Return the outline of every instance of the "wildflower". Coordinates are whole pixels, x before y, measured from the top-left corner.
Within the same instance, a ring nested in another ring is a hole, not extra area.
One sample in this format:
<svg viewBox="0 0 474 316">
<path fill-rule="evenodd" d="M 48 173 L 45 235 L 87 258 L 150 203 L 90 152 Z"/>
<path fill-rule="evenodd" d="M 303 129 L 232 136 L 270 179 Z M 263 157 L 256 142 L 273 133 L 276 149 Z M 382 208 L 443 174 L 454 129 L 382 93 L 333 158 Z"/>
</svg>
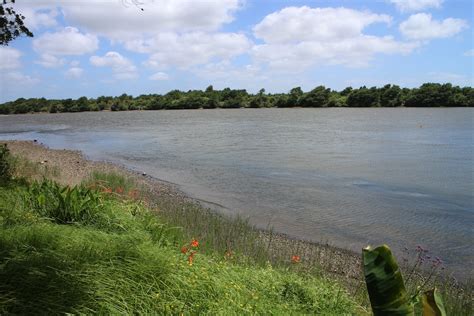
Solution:
<svg viewBox="0 0 474 316">
<path fill-rule="evenodd" d="M 117 187 L 116 189 L 116 193 L 121 194 L 125 191 L 124 190 L 122 187 Z"/>
<path fill-rule="evenodd" d="M 112 188 L 105 188 L 101 191 L 104 193 L 112 193 L 112 191 L 113 193 Z"/>
<path fill-rule="evenodd" d="M 181 249 L 181 253 L 186 254 L 188 252 L 188 248 L 185 246 L 184 245 Z"/>
<path fill-rule="evenodd" d="M 193 264 L 194 255 L 196 254 L 196 251 L 192 251 L 188 257 L 188 263 L 191 267 Z"/>
<path fill-rule="evenodd" d="M 191 242 L 191 247 L 195 248 L 199 246 L 199 242 L 195 239 L 193 238 Z"/>
<path fill-rule="evenodd" d="M 301 261 L 301 260 L 300 256 L 296 255 L 293 255 L 291 259 L 291 262 L 294 263 L 300 263 Z"/>
</svg>

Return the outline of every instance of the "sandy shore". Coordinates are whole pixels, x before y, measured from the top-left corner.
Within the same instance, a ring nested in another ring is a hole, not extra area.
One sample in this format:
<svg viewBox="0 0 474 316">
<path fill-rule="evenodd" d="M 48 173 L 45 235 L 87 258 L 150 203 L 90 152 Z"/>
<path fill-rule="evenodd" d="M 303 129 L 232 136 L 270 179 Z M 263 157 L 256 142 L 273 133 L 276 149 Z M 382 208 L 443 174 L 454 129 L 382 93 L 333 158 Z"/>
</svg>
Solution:
<svg viewBox="0 0 474 316">
<path fill-rule="evenodd" d="M 94 171 L 119 173 L 132 178 L 138 184 L 145 188 L 151 194 L 152 198 L 159 198 L 165 196 L 178 202 L 187 202 L 192 201 L 199 204 L 199 201 L 193 200 L 170 184 L 140 173 L 133 171 L 121 166 L 105 162 L 87 160 L 80 151 L 50 149 L 40 143 L 32 141 L 4 141 L 13 155 L 22 157 L 35 164 L 39 164 L 60 171 L 56 174 L 48 175 L 48 177 L 64 185 L 76 185 L 89 177 Z M 361 264 L 360 255 L 351 251 L 323 244 L 299 240 L 286 235 L 262 230 L 260 234 L 263 241 L 270 246 L 273 253 L 277 256 L 290 250 L 297 249 L 303 258 L 310 258 L 312 262 L 321 266 L 329 273 L 338 275 L 344 279 L 361 280 Z"/>
</svg>

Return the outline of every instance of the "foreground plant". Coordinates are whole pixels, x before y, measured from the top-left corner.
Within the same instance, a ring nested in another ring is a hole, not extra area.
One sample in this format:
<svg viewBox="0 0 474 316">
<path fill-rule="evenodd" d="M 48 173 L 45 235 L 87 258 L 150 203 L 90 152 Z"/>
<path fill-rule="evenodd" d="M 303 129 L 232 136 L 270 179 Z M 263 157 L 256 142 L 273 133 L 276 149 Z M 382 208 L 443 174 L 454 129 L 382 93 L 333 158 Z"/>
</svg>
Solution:
<svg viewBox="0 0 474 316">
<path fill-rule="evenodd" d="M 401 272 L 396 260 L 387 244 L 373 249 L 369 246 L 363 249 L 363 263 L 365 279 L 372 308 L 374 315 L 384 315 L 388 316 L 393 315 L 407 316 L 414 315 L 414 304 L 419 298 L 417 293 L 411 297 L 407 293 Z M 446 316 L 443 302 L 440 294 L 435 289 L 425 292 L 421 298 L 423 316 Z"/>
</svg>

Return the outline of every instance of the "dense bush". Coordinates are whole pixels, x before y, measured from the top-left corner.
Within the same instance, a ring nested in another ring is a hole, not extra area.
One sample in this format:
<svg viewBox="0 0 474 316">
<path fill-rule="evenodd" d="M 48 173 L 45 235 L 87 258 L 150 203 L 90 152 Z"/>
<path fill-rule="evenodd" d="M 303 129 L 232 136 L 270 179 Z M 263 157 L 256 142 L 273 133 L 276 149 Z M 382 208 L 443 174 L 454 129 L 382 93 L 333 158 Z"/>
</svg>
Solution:
<svg viewBox="0 0 474 316">
<path fill-rule="evenodd" d="M 137 110 L 186 109 L 238 108 L 247 107 L 253 108 L 276 107 L 397 107 L 401 106 L 414 107 L 474 107 L 474 88 L 454 86 L 450 84 L 426 83 L 418 88 L 410 89 L 388 84 L 380 88 L 374 87 L 368 88 L 364 86 L 357 89 L 348 87 L 339 92 L 323 86 L 319 86 L 305 93 L 300 87 L 292 88 L 288 94 L 271 94 L 262 89 L 256 94 L 250 94 L 245 90 L 231 89 L 215 90 L 210 85 L 205 91 L 197 90 L 182 91 L 172 90 L 164 95 L 152 94 L 135 97 L 126 94 L 116 97 L 108 97 L 102 96 L 92 100 L 82 96 L 76 100 L 69 99 L 57 100 L 47 100 L 43 98 L 19 99 L 0 105 L 0 114 L 16 114 L 36 112 L 48 112 L 52 113 L 63 112 L 99 111 L 106 110 L 116 111 Z"/>
</svg>

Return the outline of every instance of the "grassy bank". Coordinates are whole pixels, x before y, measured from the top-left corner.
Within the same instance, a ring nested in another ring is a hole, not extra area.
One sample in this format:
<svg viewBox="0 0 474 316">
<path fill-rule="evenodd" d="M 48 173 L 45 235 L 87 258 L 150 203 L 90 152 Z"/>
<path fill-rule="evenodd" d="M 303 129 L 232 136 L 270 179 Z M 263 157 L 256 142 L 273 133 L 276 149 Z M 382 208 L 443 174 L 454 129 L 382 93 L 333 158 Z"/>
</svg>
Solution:
<svg viewBox="0 0 474 316">
<path fill-rule="evenodd" d="M 18 156 L 13 163 L 18 166 L 13 175 L 15 180 L 3 184 L 0 188 L 0 297 L 0 314 L 13 313 L 94 313 L 245 314 L 321 314 L 326 315 L 367 314 L 370 309 L 359 263 L 351 255 L 329 247 L 286 239 L 282 236 L 253 229 L 245 220 L 224 218 L 188 200 L 178 199 L 162 190 L 156 190 L 135 178 L 112 172 L 91 172 L 77 189 L 65 189 L 50 182 L 42 184 L 41 178 L 62 179 L 64 170 L 53 165 L 29 162 Z M 448 278 L 442 278 L 436 269 L 431 277 L 420 272 L 421 264 L 418 256 L 405 264 L 405 274 L 409 291 L 413 293 L 435 285 L 442 290 L 449 315 L 472 315 L 472 283 L 457 284 Z M 69 202 L 62 201 L 59 192 L 66 197 L 69 192 Z M 193 238 L 200 244 L 193 248 Z M 40 181 L 32 185 L 34 179 Z"/>
<path fill-rule="evenodd" d="M 134 187 L 127 187 L 125 179 L 115 176 L 96 175 L 95 179 L 74 188 L 64 187 L 49 181 L 31 182 L 21 179 L 4 182 L 0 188 L 0 293 L 0 314 L 45 314 L 78 313 L 131 314 L 139 313 L 180 314 L 281 314 L 302 313 L 336 315 L 356 313 L 357 305 L 338 284 L 323 278 L 309 275 L 303 276 L 298 272 L 298 264 L 285 269 L 271 266 L 256 266 L 236 260 L 232 251 L 212 255 L 209 250 L 215 246 L 205 238 L 192 240 L 187 237 L 182 228 L 173 226 L 151 212 L 143 203 Z M 118 180 L 120 187 L 114 186 Z"/>
</svg>

